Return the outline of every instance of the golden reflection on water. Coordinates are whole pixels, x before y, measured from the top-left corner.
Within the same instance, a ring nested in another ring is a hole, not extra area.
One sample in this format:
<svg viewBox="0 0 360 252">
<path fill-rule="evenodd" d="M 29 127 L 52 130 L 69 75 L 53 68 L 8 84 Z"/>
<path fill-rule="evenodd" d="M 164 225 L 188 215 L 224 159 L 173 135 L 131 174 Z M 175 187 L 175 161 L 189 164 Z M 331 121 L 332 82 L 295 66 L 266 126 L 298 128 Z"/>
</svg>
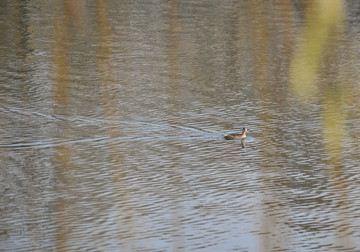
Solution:
<svg viewBox="0 0 360 252">
<path fill-rule="evenodd" d="M 324 146 L 328 156 L 328 175 L 334 192 L 338 197 L 336 213 L 338 223 L 343 227 L 341 232 L 338 233 L 334 239 L 335 244 L 340 247 L 351 248 L 356 247 L 356 241 L 343 234 L 352 233 L 355 231 L 350 229 L 352 217 L 348 215 L 350 207 L 350 203 L 347 191 L 349 190 L 346 180 L 343 152 L 345 142 L 348 136 L 347 132 L 346 123 L 348 119 L 347 110 L 352 101 L 351 93 L 348 84 L 336 79 L 340 69 L 340 65 L 331 66 L 332 61 L 338 62 L 339 60 L 334 60 L 338 51 L 336 46 L 331 45 L 331 41 L 337 41 L 336 37 L 344 36 L 344 2 L 341 0 L 335 0 L 330 2 L 326 0 L 310 2 L 306 10 L 305 26 L 301 35 L 298 47 L 295 51 L 290 65 L 289 78 L 290 86 L 297 96 L 306 101 L 313 100 L 321 93 L 322 97 L 323 110 L 322 110 Z M 328 69 L 326 77 L 320 76 L 322 64 Z M 327 83 L 318 83 L 321 77 Z"/>
<path fill-rule="evenodd" d="M 57 17 L 55 20 L 55 26 L 56 28 L 54 34 L 55 38 L 54 43 L 54 55 L 53 59 L 54 69 L 53 99 L 54 105 L 54 110 L 56 114 L 68 114 L 69 94 L 69 81 L 68 50 L 69 52 L 68 43 L 68 31 L 66 23 L 63 18 Z M 67 221 L 72 214 L 67 201 L 63 198 L 59 198 L 55 205 L 56 213 L 56 218 L 55 222 L 56 228 L 56 242 L 55 242 L 57 251 L 64 251 L 67 243 L 71 236 L 70 228 Z M 72 150 L 70 144 L 65 144 L 61 146 L 55 146 L 54 161 L 55 159 L 55 175 L 63 184 L 71 184 L 72 178 L 70 175 L 73 168 L 71 161 L 71 156 Z M 66 127 L 67 123 L 57 125 L 57 131 L 59 135 L 58 137 L 62 138 L 68 135 L 68 127 Z M 65 190 L 68 195 L 72 193 L 65 188 L 58 187 L 56 188 L 59 192 Z"/>
<path fill-rule="evenodd" d="M 309 1 L 306 11 L 304 26 L 303 30 L 300 36 L 298 46 L 293 55 L 290 67 L 289 80 L 290 78 L 290 85 L 297 95 L 306 99 L 314 98 L 317 91 L 316 83 L 323 58 L 330 40 L 330 37 L 343 28 L 344 16 L 344 2 L 341 0 L 326 1 L 328 0 Z"/>
<path fill-rule="evenodd" d="M 347 132 L 346 123 L 348 117 L 347 113 L 351 97 L 344 83 L 335 83 L 334 86 L 328 87 L 324 101 L 325 105 L 323 111 L 323 123 L 324 141 L 325 149 L 329 157 L 328 162 L 328 176 L 332 186 L 332 190 L 336 193 L 338 198 L 336 212 L 337 220 L 343 228 L 341 233 L 338 233 L 335 239 L 336 245 L 344 247 L 356 247 L 355 242 L 352 238 L 349 238 L 343 234 L 354 232 L 349 228 L 352 222 L 352 218 L 347 210 L 351 208 L 351 202 L 347 193 L 349 190 L 346 180 L 346 167 L 344 166 L 345 160 L 342 153 L 345 146 L 346 139 L 349 137 Z"/>
<path fill-rule="evenodd" d="M 285 1 L 280 6 L 282 11 L 275 13 L 285 22 L 279 22 L 277 26 L 290 26 L 281 30 L 291 31 L 278 34 L 282 43 L 278 48 L 273 40 L 273 32 L 277 29 L 269 20 L 270 12 L 265 0 L 251 4 L 239 3 L 236 10 L 243 10 L 246 4 L 246 21 L 249 28 L 247 34 L 250 38 L 247 42 L 252 54 L 254 89 L 261 104 L 262 114 L 258 115 L 261 134 L 257 136 L 259 150 L 261 157 L 259 168 L 262 186 L 256 187 L 261 207 L 256 210 L 259 218 L 255 225 L 263 232 L 257 237 L 260 251 L 267 251 L 278 247 L 285 248 L 289 246 L 290 238 L 283 234 L 288 232 L 287 218 L 291 218 L 291 214 L 283 205 L 281 194 L 286 193 L 280 190 L 274 190 L 273 184 L 281 184 L 284 176 L 277 165 L 279 160 L 288 162 L 289 155 L 278 152 L 285 140 L 277 141 L 277 128 L 272 125 L 273 112 L 286 105 L 288 83 L 296 96 L 308 102 L 315 100 L 316 89 L 321 94 L 324 149 L 328 157 L 327 170 L 331 188 L 337 202 L 337 221 L 344 229 L 335 229 L 338 246 L 349 247 L 356 242 L 350 238 L 344 238 L 344 233 L 355 233 L 349 227 L 354 217 L 349 210 L 351 203 L 347 192 L 350 190 L 346 180 L 343 151 L 348 135 L 346 124 L 349 116 L 346 111 L 352 103 L 351 91 L 346 84 L 336 79 L 336 73 L 323 78 L 327 83 L 318 84 L 321 73 L 321 66 L 326 58 L 332 58 L 337 51 L 331 44 L 335 36 L 342 36 L 344 3 L 338 0 L 324 1 L 308 2 L 305 24 L 300 40 L 291 60 L 292 40 L 295 36 L 290 35 L 294 25 L 295 13 L 293 5 Z M 121 111 L 121 106 L 115 106 L 120 96 L 116 91 L 120 85 L 114 80 L 119 72 L 123 80 L 130 79 L 126 66 L 134 64 L 131 59 L 121 58 L 116 62 L 113 53 L 114 36 L 109 15 L 109 1 L 97 0 L 95 28 L 96 46 L 95 57 L 99 86 L 98 86 L 105 125 L 104 130 L 109 139 L 104 148 L 110 165 L 113 185 L 109 186 L 117 198 L 113 205 L 114 214 L 119 230 L 126 230 L 126 237 L 141 237 L 141 233 L 152 229 L 153 222 L 138 218 L 141 213 L 127 202 L 134 200 L 126 190 L 128 182 L 122 175 L 126 163 L 124 150 L 118 140 L 123 134 L 118 122 L 123 118 L 125 112 Z M 92 30 L 91 24 L 84 21 L 87 6 L 81 1 L 76 2 L 66 1 L 64 13 L 58 13 L 59 17 L 54 18 L 55 24 L 53 48 L 53 108 L 55 115 L 71 115 L 71 70 L 70 62 L 72 32 L 81 32 Z M 56 249 L 64 252 L 76 239 L 70 221 L 76 217 L 77 202 L 69 202 L 63 195 L 70 196 L 76 194 L 70 190 L 78 186 L 73 176 L 76 168 L 72 162 L 74 146 L 65 142 L 61 145 L 54 145 L 55 176 L 59 181 L 55 191 L 63 197 L 58 197 L 55 208 L 56 220 Z M 184 51 L 193 53 L 191 46 L 182 41 L 181 34 L 185 29 L 178 17 L 181 13 L 177 1 L 168 1 L 167 8 L 169 25 L 166 31 L 168 38 L 168 83 L 166 95 L 170 103 L 177 103 L 176 94 L 181 88 L 181 76 L 184 66 L 181 55 Z M 174 201 L 172 217 L 177 247 L 186 241 L 186 228 L 181 217 L 186 215 L 186 208 L 181 208 L 180 201 Z M 55 139 L 63 138 L 72 135 L 69 121 L 57 121 Z M 281 77 L 283 69 L 270 63 L 273 57 L 277 57 L 287 67 L 290 61 L 289 80 Z M 134 241 L 121 237 L 122 248 L 130 248 Z M 129 27 L 130 17 L 124 14 L 119 22 L 125 27 Z M 184 183 L 181 171 L 174 169 L 174 173 L 179 183 Z M 119 42 L 120 51 L 124 54 L 131 54 L 125 45 Z M 121 39 L 126 40 L 131 31 L 123 31 Z M 243 16 L 239 15 L 239 25 L 244 26 Z M 120 9 L 132 9 L 125 2 Z M 172 191 L 173 197 L 177 197 L 177 191 Z M 245 139 L 240 144 L 245 148 Z M 70 28 L 73 20 L 76 26 Z M 113 67 L 120 62 L 121 67 Z M 247 150 L 255 146 L 251 143 Z M 127 15 L 132 11 L 126 10 Z M 75 223 L 79 226 L 84 223 Z"/>
</svg>

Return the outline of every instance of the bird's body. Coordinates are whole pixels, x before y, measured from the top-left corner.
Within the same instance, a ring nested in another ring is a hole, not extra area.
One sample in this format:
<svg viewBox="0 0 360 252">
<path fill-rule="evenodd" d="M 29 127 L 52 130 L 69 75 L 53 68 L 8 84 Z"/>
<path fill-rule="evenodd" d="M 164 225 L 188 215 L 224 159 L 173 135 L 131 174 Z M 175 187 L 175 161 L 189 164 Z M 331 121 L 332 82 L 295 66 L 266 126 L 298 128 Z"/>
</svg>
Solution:
<svg viewBox="0 0 360 252">
<path fill-rule="evenodd" d="M 225 139 L 228 140 L 243 139 L 246 137 L 247 128 L 243 128 L 242 131 L 242 133 L 232 133 L 224 136 Z"/>
</svg>

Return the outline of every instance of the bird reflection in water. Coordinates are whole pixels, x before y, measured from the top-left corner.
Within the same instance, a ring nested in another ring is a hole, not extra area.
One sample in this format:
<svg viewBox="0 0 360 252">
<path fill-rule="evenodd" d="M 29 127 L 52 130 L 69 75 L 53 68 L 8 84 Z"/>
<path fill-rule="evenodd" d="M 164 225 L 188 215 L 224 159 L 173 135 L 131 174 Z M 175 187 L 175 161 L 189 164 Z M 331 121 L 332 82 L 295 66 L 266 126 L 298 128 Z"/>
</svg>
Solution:
<svg viewBox="0 0 360 252">
<path fill-rule="evenodd" d="M 245 142 L 245 138 L 241 139 L 241 144 L 242 148 L 245 148 L 246 147 Z"/>
</svg>

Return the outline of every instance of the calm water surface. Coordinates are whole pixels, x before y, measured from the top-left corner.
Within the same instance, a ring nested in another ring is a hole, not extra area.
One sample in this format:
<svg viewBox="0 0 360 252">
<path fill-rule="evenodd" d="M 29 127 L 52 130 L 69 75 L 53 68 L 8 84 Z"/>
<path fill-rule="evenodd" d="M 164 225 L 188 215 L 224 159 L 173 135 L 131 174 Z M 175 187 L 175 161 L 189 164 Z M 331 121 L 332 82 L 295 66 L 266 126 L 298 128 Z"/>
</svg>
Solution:
<svg viewBox="0 0 360 252">
<path fill-rule="evenodd" d="M 360 245 L 360 20 L 360 4 L 356 1 L 242 1 L 199 0 L 171 1 L 41 1 L 37 0 L 0 2 L 1 58 L 0 88 L 0 251 L 360 251 Z M 223 134 L 240 131 L 242 127 L 250 128 L 245 143 L 223 140 Z"/>
</svg>

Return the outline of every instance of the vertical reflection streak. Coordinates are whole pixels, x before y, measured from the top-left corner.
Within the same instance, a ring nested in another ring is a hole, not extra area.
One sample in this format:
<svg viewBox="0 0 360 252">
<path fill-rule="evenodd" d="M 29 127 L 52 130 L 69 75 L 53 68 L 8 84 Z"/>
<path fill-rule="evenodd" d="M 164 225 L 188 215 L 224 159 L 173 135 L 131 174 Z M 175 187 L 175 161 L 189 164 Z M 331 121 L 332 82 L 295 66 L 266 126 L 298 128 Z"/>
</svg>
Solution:
<svg viewBox="0 0 360 252">
<path fill-rule="evenodd" d="M 306 9 L 305 24 L 301 35 L 299 44 L 294 54 L 289 73 L 290 84 L 296 96 L 306 101 L 317 98 L 316 94 L 320 94 L 324 97 L 321 101 L 323 105 L 322 113 L 324 146 L 328 159 L 327 164 L 329 165 L 327 170 L 331 187 L 336 203 L 335 213 L 337 217 L 337 221 L 341 227 L 334 228 L 335 232 L 334 243 L 341 248 L 356 248 L 356 243 L 352 236 L 345 235 L 354 233 L 351 227 L 351 218 L 348 214 L 348 210 L 351 209 L 351 205 L 348 194 L 348 186 L 346 181 L 345 162 L 343 154 L 344 145 L 347 138 L 346 122 L 348 119 L 346 109 L 351 103 L 351 92 L 345 83 L 341 83 L 341 80 L 337 80 L 340 68 L 340 66 L 334 63 L 339 62 L 339 58 L 334 57 L 338 52 L 339 43 L 332 47 L 332 42 L 337 40 L 343 36 L 344 20 L 345 9 L 343 0 L 335 0 L 330 2 L 325 0 L 318 1 L 310 2 Z M 321 68 L 326 68 L 326 77 L 321 78 Z M 319 83 L 320 79 L 325 79 L 327 83 Z"/>
<path fill-rule="evenodd" d="M 287 158 L 284 154 L 278 151 L 277 128 L 281 125 L 273 125 L 274 118 L 270 111 L 277 111 L 285 101 L 285 95 L 279 95 L 278 90 L 285 90 L 282 86 L 286 84 L 282 81 L 280 68 L 272 65 L 276 63 L 277 53 L 282 53 L 282 48 L 285 48 L 285 52 L 289 52 L 289 39 L 286 35 L 282 35 L 281 38 L 273 38 L 272 35 L 275 28 L 268 19 L 272 16 L 271 8 L 275 7 L 266 1 L 256 1 L 246 7 L 251 10 L 248 17 L 249 34 L 251 34 L 249 43 L 252 53 L 253 74 L 255 89 L 261 98 L 261 102 L 262 112 L 259 116 L 261 121 L 261 131 L 259 147 L 263 156 L 261 165 L 261 176 L 264 189 L 261 194 L 261 201 L 263 212 L 259 213 L 261 215 L 260 222 L 262 232 L 259 236 L 258 251 L 269 251 L 278 248 L 285 248 L 289 247 L 289 242 L 288 232 L 284 230 L 287 214 L 286 209 L 280 206 L 284 205 L 283 198 L 280 194 L 282 189 L 272 187 L 276 185 L 281 186 L 283 176 L 279 170 L 278 164 Z M 281 18 L 287 20 L 291 25 L 293 20 L 291 15 L 287 14 L 289 10 L 293 10 L 290 4 L 283 3 L 276 7 L 282 6 Z M 274 75 L 277 80 L 276 82 L 272 79 Z M 281 41 L 281 47 L 277 44 Z"/>
<path fill-rule="evenodd" d="M 122 136 L 121 130 L 117 122 L 116 122 L 121 115 L 119 110 L 116 106 L 117 102 L 116 90 L 118 89 L 117 84 L 114 80 L 114 72 L 112 50 L 112 33 L 111 26 L 109 22 L 107 0 L 97 0 L 99 18 L 98 22 L 99 36 L 98 46 L 96 49 L 96 58 L 99 74 L 99 86 L 103 109 L 104 109 L 104 117 L 107 124 L 105 127 L 106 133 L 111 140 L 108 144 L 107 148 L 108 152 L 110 167 L 112 171 L 113 184 L 112 189 L 118 191 L 114 194 L 120 199 L 116 199 L 112 209 L 117 212 L 114 215 L 116 219 L 115 221 L 118 226 L 118 230 L 124 230 L 124 226 L 125 224 L 129 234 L 133 233 L 137 234 L 132 230 L 133 224 L 133 219 L 136 215 L 127 203 L 129 200 L 126 190 L 126 180 L 123 179 L 123 165 L 122 154 L 124 152 L 119 149 L 118 137 Z M 123 239 L 121 242 L 121 247 L 125 249 L 132 246 L 127 244 L 127 240 Z"/>
<path fill-rule="evenodd" d="M 344 17 L 344 8 L 342 0 L 337 0 L 331 1 L 331 5 L 327 0 L 312 1 L 306 10 L 305 23 L 302 33 L 300 36 L 300 42 L 294 54 L 289 71 L 290 85 L 295 93 L 297 95 L 305 99 L 314 99 L 317 90 L 316 83 L 318 79 L 322 60 L 326 49 L 329 43 L 330 34 L 331 36 L 343 21 Z"/>
<path fill-rule="evenodd" d="M 69 92 L 69 80 L 68 57 L 68 32 L 66 24 L 60 16 L 55 19 L 55 28 L 54 55 L 53 60 L 55 76 L 54 79 L 53 91 L 54 113 L 57 114 L 68 114 Z M 71 220 L 72 212 L 67 201 L 63 198 L 59 198 L 56 203 L 56 251 L 66 251 L 66 248 L 71 235 L 71 231 L 69 225 L 69 218 Z M 73 168 L 71 161 L 71 152 L 72 152 L 70 144 L 65 144 L 60 146 L 58 145 L 55 146 L 55 168 L 56 177 L 65 185 L 72 185 L 72 178 L 70 175 Z M 68 127 L 66 122 L 63 124 L 59 124 L 57 132 L 59 134 L 55 139 L 67 136 Z M 56 192 L 60 195 L 71 195 L 71 192 L 67 191 L 63 193 Z M 69 187 L 63 188 L 59 186 L 57 190 L 69 190 Z"/>
<path fill-rule="evenodd" d="M 179 4 L 177 0 L 170 0 L 167 2 L 168 20 L 169 24 L 167 32 L 168 32 L 169 46 L 168 50 L 169 78 L 169 82 L 170 98 L 172 103 L 176 103 L 176 94 L 179 88 L 180 70 L 181 72 L 180 64 L 178 56 L 181 52 L 180 43 L 181 39 L 179 33 L 180 35 L 180 28 L 178 14 L 178 4 Z M 185 240 L 185 235 L 183 231 L 184 228 L 181 220 L 184 218 L 184 210 L 181 206 L 180 202 L 177 199 L 174 203 L 174 210 L 172 213 L 173 217 L 172 219 L 174 220 L 172 224 L 175 226 L 173 235 L 174 239 L 173 246 L 173 250 L 176 251 L 180 248 L 184 246 Z M 178 172 L 177 169 L 173 169 L 174 174 L 173 178 L 177 180 L 183 180 L 182 173 Z M 180 181 L 180 182 L 174 181 L 173 182 L 175 186 L 184 184 Z M 175 199 L 178 197 L 174 194 L 173 197 Z"/>
</svg>

